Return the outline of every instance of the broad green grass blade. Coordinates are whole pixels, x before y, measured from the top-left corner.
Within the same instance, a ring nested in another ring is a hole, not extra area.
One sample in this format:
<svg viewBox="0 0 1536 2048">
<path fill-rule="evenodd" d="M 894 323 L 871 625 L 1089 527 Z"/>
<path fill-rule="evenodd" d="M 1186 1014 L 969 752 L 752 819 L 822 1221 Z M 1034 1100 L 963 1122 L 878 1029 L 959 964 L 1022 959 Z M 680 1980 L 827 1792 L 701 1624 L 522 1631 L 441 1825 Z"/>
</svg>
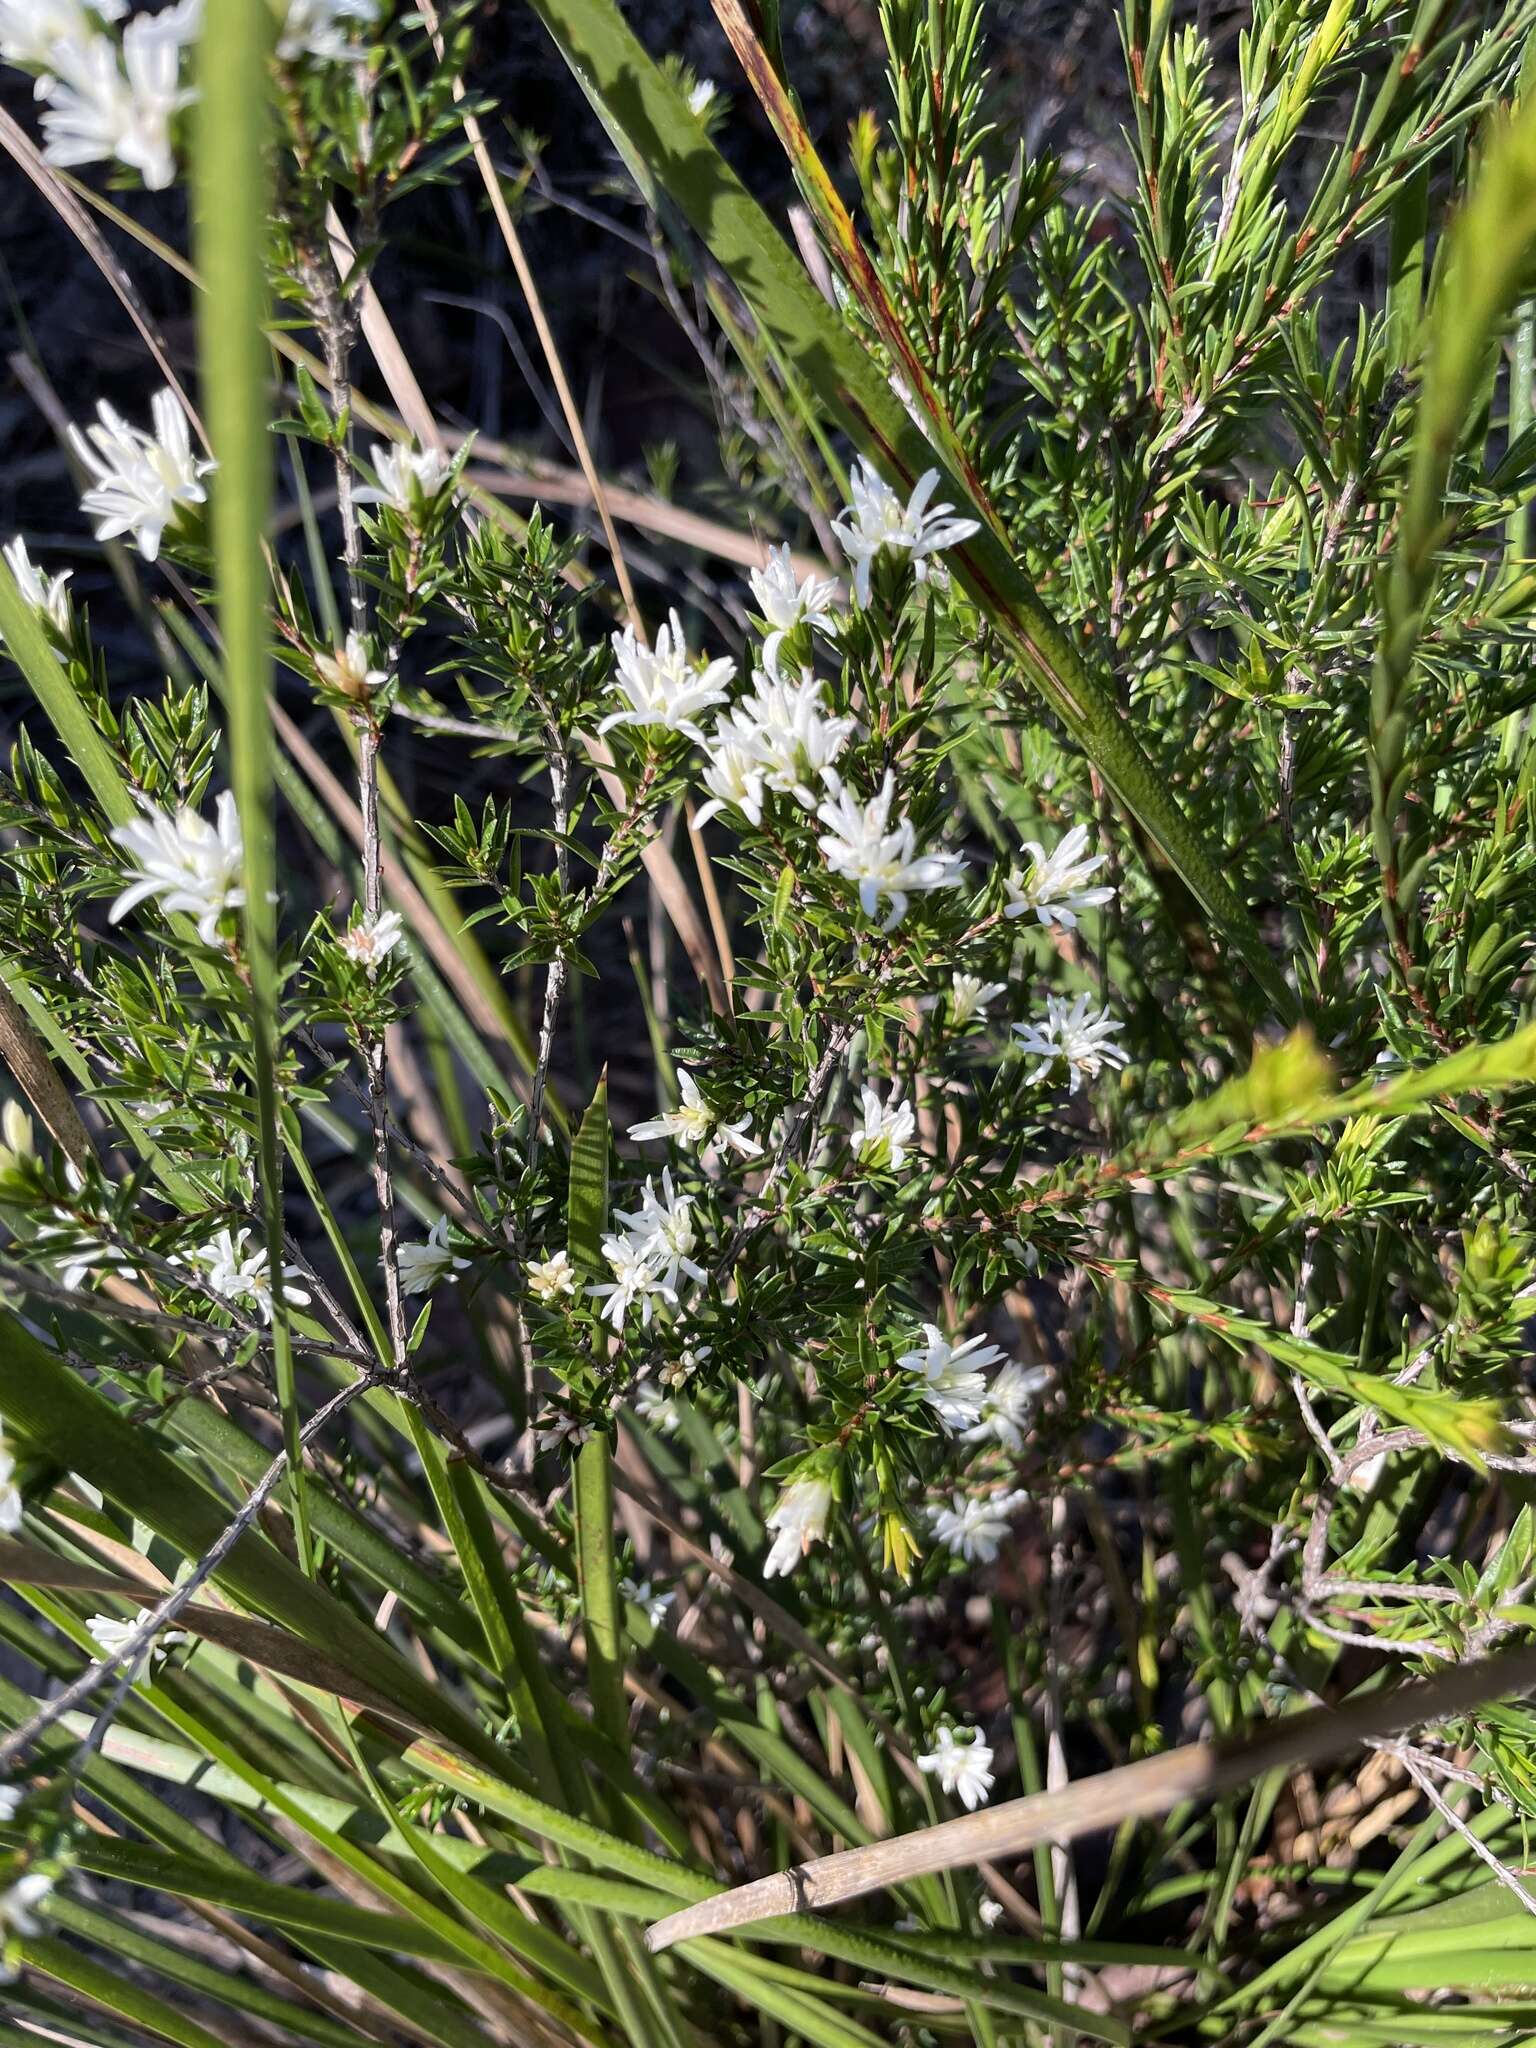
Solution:
<svg viewBox="0 0 1536 2048">
<path fill-rule="evenodd" d="M 109 2013 L 155 2037 L 177 2044 L 177 2048 L 227 2048 L 226 2042 L 141 1985 L 118 1976 L 78 1950 L 55 1938 L 39 1936 L 19 1943 L 19 1955 L 23 1965 L 53 1979 Z"/>
<path fill-rule="evenodd" d="M 269 364 L 265 256 L 268 229 L 269 57 L 276 22 L 265 0 L 210 0 L 198 50 L 198 98 L 194 155 L 195 249 L 208 288 L 198 302 L 201 361 L 211 447 L 219 466 L 211 485 L 211 529 L 229 714 L 233 785 L 243 833 L 245 906 L 242 928 L 251 997 L 251 1035 L 258 1110 L 259 1187 L 272 1289 L 273 1366 L 282 1418 L 298 1558 L 305 1572 L 313 1570 L 291 1334 L 283 1286 L 283 1198 L 276 1081 L 277 1001 L 273 736 L 268 702 L 271 683 L 267 614 L 269 582 L 264 550 L 270 504 L 272 451 L 266 395 Z"/>
<path fill-rule="evenodd" d="M 121 825 L 136 815 L 132 796 L 115 759 L 90 718 L 62 664 L 47 641 L 32 607 L 24 600 L 8 564 L 0 560 L 0 641 L 16 664 L 111 824 Z"/>
</svg>

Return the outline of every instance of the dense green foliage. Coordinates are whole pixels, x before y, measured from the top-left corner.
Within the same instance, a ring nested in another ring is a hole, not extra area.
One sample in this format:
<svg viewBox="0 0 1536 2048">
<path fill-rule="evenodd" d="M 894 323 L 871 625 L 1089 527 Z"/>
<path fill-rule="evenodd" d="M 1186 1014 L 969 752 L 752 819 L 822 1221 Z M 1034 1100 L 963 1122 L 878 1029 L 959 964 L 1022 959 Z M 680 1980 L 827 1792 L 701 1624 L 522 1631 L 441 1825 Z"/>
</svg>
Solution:
<svg viewBox="0 0 1536 2048">
<path fill-rule="evenodd" d="M 1536 2039 L 1536 1901 L 1520 1879 L 1536 1797 L 1536 1722 L 1513 1677 L 1475 1667 L 1536 1627 L 1529 1316 L 1536 1277 L 1532 600 L 1536 595 L 1536 100 L 1521 97 L 1536 3 L 1256 0 L 1232 62 L 1164 0 L 1124 6 L 1127 175 L 1119 198 L 1081 204 L 1069 169 L 1003 132 L 982 0 L 881 0 L 888 94 L 824 162 L 797 101 L 790 8 L 714 0 L 741 69 L 730 96 L 642 43 L 610 0 L 531 0 L 617 153 L 597 200 L 632 221 L 733 422 L 700 507 L 624 486 L 630 561 L 517 233 L 534 188 L 499 176 L 473 59 L 486 12 L 361 0 L 209 0 L 136 17 L 59 0 L 54 28 L 0 0 L 0 55 L 38 76 L 42 145 L 6 143 L 113 272 L 80 201 L 190 169 L 199 371 L 188 392 L 121 272 L 147 356 L 143 407 L 69 435 L 84 502 L 166 674 L 158 695 L 122 691 L 66 586 L 14 545 L 0 570 L 0 640 L 28 698 L 0 790 L 0 1214 L 0 1640 L 1 2010 L 67 2041 L 754 2044 L 1171 2042 L 1335 2048 Z M 558 400 L 605 555 L 546 510 L 510 511 L 517 453 L 444 430 L 371 284 L 397 200 L 451 179 L 492 209 Z M 846 1864 L 849 1912 L 796 1891 L 653 1953 L 646 1927 L 737 1886 L 894 1835 L 916 1840 L 898 1879 Z M 791 243 L 728 165 L 733 126 L 765 117 L 804 198 Z M 1282 1744 L 1199 1800 L 1182 1747 L 1265 1727 Z M 1284 1738 L 1310 1707 L 1383 1704 L 1375 1745 Z M 1471 1672 L 1456 1711 L 1391 1706 L 1403 1680 Z M 422 759 L 452 802 L 401 796 Z"/>
</svg>

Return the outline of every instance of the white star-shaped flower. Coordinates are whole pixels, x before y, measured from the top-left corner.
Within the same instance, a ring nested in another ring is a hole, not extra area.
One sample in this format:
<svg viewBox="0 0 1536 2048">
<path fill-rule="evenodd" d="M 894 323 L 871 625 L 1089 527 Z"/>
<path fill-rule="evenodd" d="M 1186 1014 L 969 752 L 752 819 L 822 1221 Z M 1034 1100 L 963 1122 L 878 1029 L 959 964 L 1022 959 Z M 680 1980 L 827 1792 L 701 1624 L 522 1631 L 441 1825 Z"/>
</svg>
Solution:
<svg viewBox="0 0 1536 2048">
<path fill-rule="evenodd" d="M 576 1290 L 576 1273 L 567 1251 L 562 1247 L 543 1260 L 529 1259 L 525 1271 L 530 1294 L 547 1305 L 561 1298 L 574 1297 Z"/>
<path fill-rule="evenodd" d="M 81 510 L 95 521 L 95 537 L 104 541 L 131 532 L 143 558 L 156 561 L 165 529 L 174 522 L 182 506 L 204 503 L 207 494 L 202 480 L 217 465 L 193 456 L 187 419 L 174 393 L 165 388 L 152 399 L 153 434 L 133 426 L 104 401 L 98 402 L 96 422 L 83 430 L 71 424 L 67 434 L 72 451 L 94 480 L 81 499 Z"/>
<path fill-rule="evenodd" d="M 398 1248 L 398 1267 L 401 1290 L 406 1296 L 426 1293 L 446 1272 L 467 1270 L 470 1261 L 456 1255 L 449 1242 L 447 1217 L 438 1217 L 424 1241 L 401 1243 Z"/>
<path fill-rule="evenodd" d="M 941 478 L 935 468 L 923 473 L 906 504 L 876 471 L 857 460 L 850 475 L 852 504 L 832 528 L 854 568 L 854 591 L 860 606 L 869 604 L 872 564 L 884 550 L 910 557 L 919 582 L 930 576 L 933 557 L 979 532 L 977 520 L 955 515 L 949 503 L 928 503 Z"/>
<path fill-rule="evenodd" d="M 829 830 L 818 838 L 818 846 L 831 871 L 857 884 L 863 914 L 872 917 L 882 896 L 892 905 L 882 928 L 891 931 L 905 914 L 912 894 L 963 885 L 966 862 L 956 853 L 918 853 L 911 821 L 904 817 L 890 823 L 895 784 L 888 770 L 878 795 L 861 803 L 832 769 L 824 777 L 830 794 L 815 813 Z"/>
<path fill-rule="evenodd" d="M 954 1028 L 960 1029 L 985 1016 L 990 1003 L 1006 992 L 1006 983 L 982 982 L 978 976 L 956 971 L 953 975 L 948 1005 L 949 1021 Z"/>
<path fill-rule="evenodd" d="M 924 1324 L 924 1346 L 899 1355 L 897 1364 L 921 1379 L 921 1394 L 947 1433 L 955 1436 L 974 1427 L 980 1421 L 987 1393 L 985 1371 L 1005 1358 L 1002 1349 L 979 1335 L 956 1345 L 947 1340 L 936 1324 Z"/>
<path fill-rule="evenodd" d="M 268 1255 L 264 1245 L 250 1245 L 251 1231 L 247 1226 L 234 1231 L 224 1226 L 209 1243 L 190 1254 L 191 1264 L 201 1273 L 216 1296 L 236 1307 L 248 1307 L 262 1323 L 270 1323 L 274 1306 Z M 297 1282 L 301 1276 L 297 1265 L 284 1264 L 281 1295 L 288 1306 L 301 1307 L 309 1304 L 310 1294 Z"/>
<path fill-rule="evenodd" d="M 995 1781 L 991 1768 L 994 1753 L 976 1729 L 962 1730 L 972 1738 L 966 1743 L 956 1742 L 956 1731 L 946 1727 L 937 1732 L 934 1750 L 916 1758 L 919 1769 L 928 1774 L 938 1776 L 943 1791 L 949 1796 L 958 1796 L 969 1812 L 987 1802 Z"/>
<path fill-rule="evenodd" d="M 911 1103 L 901 1098 L 899 1086 L 883 1104 L 876 1087 L 866 1084 L 861 1087 L 861 1120 L 851 1134 L 850 1141 L 855 1154 L 861 1163 L 876 1169 L 887 1167 L 897 1173 L 903 1169 L 916 1129 L 915 1115 Z"/>
<path fill-rule="evenodd" d="M 217 945 L 221 916 L 244 905 L 243 873 L 244 851 L 240 821 L 233 793 L 225 790 L 217 800 L 213 825 L 186 805 L 171 814 L 142 799 L 145 816 L 111 831 L 112 840 L 131 857 L 128 886 L 117 896 L 107 916 L 113 925 L 144 900 L 156 896 L 165 915 L 184 913 L 196 919 L 199 938 L 207 946 Z"/>
<path fill-rule="evenodd" d="M 1014 1026 L 1014 1035 L 1023 1051 L 1039 1062 L 1026 1078 L 1030 1084 L 1041 1079 L 1061 1060 L 1069 1069 L 1070 1092 L 1076 1093 L 1084 1079 L 1095 1079 L 1105 1068 L 1122 1069 L 1129 1064 L 1130 1054 L 1115 1040 L 1123 1027 L 1106 1006 L 1094 1012 L 1089 995 L 1083 993 L 1071 1004 L 1056 995 L 1047 996 L 1047 1014 L 1042 1023 Z"/>
<path fill-rule="evenodd" d="M 749 581 L 759 614 L 770 629 L 763 651 L 764 667 L 772 667 L 784 636 L 802 623 L 827 631 L 833 620 L 832 608 L 838 589 L 836 578 L 822 578 L 812 572 L 799 579 L 788 543 L 770 549 L 766 564 L 749 572 Z"/>
<path fill-rule="evenodd" d="M 1082 913 L 1113 900 L 1115 889 L 1106 885 L 1088 885 L 1088 879 L 1104 864 L 1107 854 L 1089 855 L 1087 827 L 1078 824 L 1049 852 L 1038 842 L 1026 842 L 1024 850 L 1032 856 L 1032 865 L 1026 875 L 1010 874 L 1006 882 L 1005 916 L 1012 918 L 1033 914 L 1041 924 L 1075 929 Z"/>
<path fill-rule="evenodd" d="M 991 1436 L 1015 1454 L 1021 1450 L 1037 1399 L 1051 1384 L 1054 1375 L 1047 1366 L 1027 1366 L 1011 1360 L 997 1375 L 988 1388 L 976 1426 L 967 1433 L 967 1440 L 978 1441 Z"/>
<path fill-rule="evenodd" d="M 371 462 L 379 483 L 376 488 L 366 486 L 354 493 L 357 503 L 385 503 L 405 517 L 411 517 L 422 503 L 430 503 L 442 489 L 453 465 L 450 457 L 440 448 L 416 449 L 405 443 L 372 445 Z M 363 0 L 363 4 L 371 7 L 374 0 Z"/>
<path fill-rule="evenodd" d="M 68 569 L 47 578 L 31 561 L 24 539 L 18 535 L 0 551 L 17 585 L 24 602 L 35 612 L 49 620 L 61 637 L 68 635 L 70 624 L 70 606 L 66 587 L 72 573 Z"/>
<path fill-rule="evenodd" d="M 1022 1490 L 996 1496 L 968 1498 L 959 1493 L 953 1494 L 951 1506 L 934 1510 L 931 1518 L 935 1537 L 951 1551 L 972 1563 L 991 1563 L 1009 1535 L 1011 1517 L 1029 1498 Z"/>
<path fill-rule="evenodd" d="M 681 1099 L 678 1108 L 629 1127 L 628 1135 L 637 1142 L 666 1137 L 702 1150 L 712 1144 L 723 1146 L 745 1157 L 755 1157 L 762 1148 L 749 1134 L 749 1119 L 743 1118 L 732 1124 L 725 1121 L 701 1091 L 692 1073 L 679 1065 L 677 1077 Z"/>
<path fill-rule="evenodd" d="M 696 722 L 703 712 L 726 702 L 726 687 L 735 675 L 735 662 L 721 657 L 699 666 L 689 653 L 678 614 L 674 609 L 658 632 L 654 648 L 645 647 L 631 626 L 612 638 L 618 673 L 609 687 L 624 700 L 625 708 L 609 714 L 598 727 L 601 734 L 617 726 L 656 727 L 681 732 L 703 745 L 704 735 Z"/>
<path fill-rule="evenodd" d="M 370 981 L 375 979 L 383 962 L 404 937 L 404 924 L 400 913 L 388 909 L 374 919 L 362 918 L 339 936 L 338 943 L 344 954 L 356 964 L 363 967 Z"/>
</svg>

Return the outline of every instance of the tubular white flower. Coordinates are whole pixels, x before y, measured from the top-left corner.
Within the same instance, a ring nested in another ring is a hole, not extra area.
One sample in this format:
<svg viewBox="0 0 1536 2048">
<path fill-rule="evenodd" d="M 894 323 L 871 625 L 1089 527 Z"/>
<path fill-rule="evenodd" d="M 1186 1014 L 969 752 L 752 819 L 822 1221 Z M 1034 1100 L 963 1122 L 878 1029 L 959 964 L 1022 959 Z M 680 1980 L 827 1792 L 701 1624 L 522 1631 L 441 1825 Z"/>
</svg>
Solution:
<svg viewBox="0 0 1536 2048">
<path fill-rule="evenodd" d="M 674 609 L 658 632 L 654 649 L 645 647 L 631 627 L 612 637 L 618 672 L 609 688 L 621 696 L 628 708 L 609 714 L 598 727 L 601 734 L 617 726 L 656 727 L 681 732 L 703 745 L 705 738 L 696 721 L 702 713 L 726 701 L 726 687 L 735 675 L 735 662 L 721 657 L 698 666 L 689 654 L 678 614 Z"/>
<path fill-rule="evenodd" d="M 1088 855 L 1087 827 L 1078 824 L 1049 852 L 1038 842 L 1026 842 L 1024 849 L 1033 859 L 1028 875 L 1010 874 L 1006 882 L 1005 916 L 1012 918 L 1033 914 L 1042 925 L 1055 924 L 1065 929 L 1075 929 L 1082 913 L 1113 900 L 1114 888 L 1106 885 L 1084 886 L 1107 859 L 1107 854 Z"/>
<path fill-rule="evenodd" d="M 869 604 L 872 564 L 884 550 L 908 555 L 920 582 L 930 574 L 930 559 L 979 531 L 978 521 L 955 515 L 949 503 L 928 504 L 940 478 L 936 468 L 923 473 L 906 505 L 876 471 L 856 461 L 850 476 L 852 503 L 833 529 L 854 568 L 854 592 L 860 606 Z"/>
<path fill-rule="evenodd" d="M 976 1426 L 967 1432 L 967 1440 L 978 1441 L 991 1436 L 1015 1454 L 1021 1450 L 1037 1399 L 1051 1384 L 1054 1375 L 1048 1367 L 1023 1365 L 1011 1360 L 997 1375 L 988 1388 Z"/>
<path fill-rule="evenodd" d="M 934 1510 L 931 1519 L 935 1538 L 952 1552 L 969 1562 L 991 1563 L 1009 1536 L 1011 1517 L 1030 1497 L 1022 1490 L 988 1498 L 969 1498 L 959 1493 L 952 1495 L 952 1505 Z"/>
<path fill-rule="evenodd" d="M 832 605 L 838 590 L 836 579 L 819 577 L 813 572 L 798 580 L 789 544 L 770 548 L 766 564 L 749 572 L 749 583 L 757 605 L 758 613 L 770 628 L 763 650 L 764 667 L 773 667 L 784 636 L 802 623 L 827 631 L 833 621 Z"/>
<path fill-rule="evenodd" d="M 745 1157 L 755 1157 L 762 1148 L 749 1134 L 749 1120 L 744 1118 L 733 1124 L 723 1121 L 719 1113 L 703 1094 L 691 1073 L 679 1065 L 677 1072 L 681 1100 L 677 1109 L 629 1127 L 628 1135 L 637 1142 L 658 1138 L 675 1139 L 702 1151 L 711 1144 L 721 1145 Z"/>
<path fill-rule="evenodd" d="M 379 0 L 288 0 L 283 28 L 276 48 L 279 59 L 290 62 L 306 56 L 321 61 L 341 61 L 356 52 L 356 30 L 375 25 L 380 17 Z"/>
<path fill-rule="evenodd" d="M 1014 1026 L 1014 1035 L 1024 1052 L 1039 1061 L 1026 1080 L 1031 1084 L 1047 1075 L 1059 1060 L 1069 1067 L 1070 1092 L 1076 1093 L 1084 1078 L 1094 1079 L 1107 1067 L 1121 1070 L 1129 1064 L 1129 1054 L 1115 1039 L 1122 1026 L 1106 1006 L 1096 1012 L 1091 1010 L 1091 998 L 1084 992 L 1070 1006 L 1065 999 L 1054 995 L 1047 996 L 1047 1015 L 1042 1023 Z"/>
<path fill-rule="evenodd" d="M 191 1262 L 219 1298 L 237 1307 L 247 1307 L 262 1323 L 271 1323 L 274 1303 L 268 1255 L 264 1245 L 250 1246 L 251 1232 L 247 1226 L 233 1232 L 226 1226 L 207 1244 L 190 1254 Z M 300 1270 L 293 1264 L 283 1265 L 282 1298 L 291 1308 L 308 1305 L 311 1295 L 299 1284 Z"/>
<path fill-rule="evenodd" d="M 973 1021 L 984 1017 L 991 1002 L 1006 992 L 1006 983 L 981 982 L 979 977 L 958 971 L 953 974 L 948 1006 L 950 1023 L 955 1029 L 963 1028 Z"/>
<path fill-rule="evenodd" d="M 111 39 L 98 35 L 54 43 L 49 56 L 49 73 L 38 86 L 46 105 L 42 117 L 46 160 L 61 167 L 114 159 L 137 171 L 148 189 L 163 189 L 173 183 L 177 168 L 171 144 L 171 122 L 196 96 L 180 84 L 181 54 L 200 27 L 200 0 L 181 0 L 183 4 L 131 20 L 122 34 L 121 56 Z"/>
<path fill-rule="evenodd" d="M 369 980 L 375 980 L 383 962 L 404 937 L 403 919 L 398 911 L 386 910 L 375 919 L 364 918 L 351 926 L 338 937 L 338 944 L 347 957 L 364 968 Z"/>
<path fill-rule="evenodd" d="M 448 1240 L 448 1220 L 440 1216 L 424 1241 L 402 1243 L 398 1248 L 398 1265 L 401 1290 L 406 1296 L 427 1292 L 446 1272 L 466 1270 L 470 1262 L 455 1254 Z"/>
<path fill-rule="evenodd" d="M 922 1380 L 921 1397 L 933 1409 L 946 1434 L 958 1435 L 977 1426 L 981 1418 L 987 1394 L 986 1371 L 1005 1357 L 1001 1348 L 979 1335 L 956 1345 L 947 1340 L 937 1325 L 923 1324 L 925 1343 L 921 1349 L 914 1349 L 898 1356 L 897 1364 Z"/>
<path fill-rule="evenodd" d="M 50 621 L 61 636 L 69 634 L 70 608 L 66 586 L 72 574 L 69 569 L 47 577 L 32 563 L 24 539 L 18 535 L 0 551 L 17 585 L 23 600 L 36 612 Z"/>
<path fill-rule="evenodd" d="M 966 862 L 955 853 L 918 854 L 912 822 L 904 817 L 891 826 L 890 813 L 894 795 L 893 775 L 887 771 L 879 794 L 861 804 L 833 770 L 824 774 L 830 797 L 818 807 L 816 815 L 829 829 L 816 843 L 831 870 L 857 884 L 861 908 L 866 916 L 873 916 L 883 895 L 892 905 L 882 929 L 891 931 L 905 914 L 912 894 L 963 885 Z"/>
<path fill-rule="evenodd" d="M 3 1430 L 0 1430 L 0 1533 L 13 1534 L 20 1528 L 25 1510 L 21 1492 L 15 1483 L 15 1458 L 6 1446 Z"/>
<path fill-rule="evenodd" d="M 718 722 L 714 731 L 705 743 L 706 759 L 702 780 L 711 800 L 699 808 L 694 820 L 696 830 L 723 809 L 736 809 L 755 827 L 761 826 L 765 789 L 763 767 L 755 746 L 755 736 L 748 731 L 735 713 Z"/>
<path fill-rule="evenodd" d="M 83 432 L 72 424 L 67 435 L 76 457 L 96 480 L 81 499 L 81 510 L 95 521 L 95 536 L 102 541 L 131 532 L 144 559 L 157 560 L 164 529 L 174 521 L 181 506 L 205 502 L 206 492 L 202 480 L 216 465 L 193 457 L 187 420 L 174 394 L 166 388 L 152 400 L 153 436 L 133 427 L 104 400 L 97 405 L 97 421 Z"/>
<path fill-rule="evenodd" d="M 186 913 L 197 920 L 198 935 L 206 946 L 218 944 L 220 917 L 246 902 L 241 882 L 244 854 L 241 827 L 233 793 L 225 790 L 217 800 L 213 825 L 188 806 L 170 814 L 145 801 L 145 817 L 113 830 L 110 837 L 131 859 L 129 883 L 112 904 L 107 920 L 114 924 L 145 899 L 158 896 L 164 914 Z"/>
<path fill-rule="evenodd" d="M 18 67 L 48 71 L 55 46 L 65 42 L 83 46 L 100 35 L 104 24 L 119 20 L 126 11 L 127 0 L 93 0 L 88 7 L 83 0 L 0 0 L 0 59 Z"/>
<path fill-rule="evenodd" d="M 775 1537 L 763 1567 L 765 1579 L 790 1574 L 815 1543 L 824 1540 L 833 1501 L 832 1485 L 825 1479 L 814 1475 L 793 1478 L 779 1495 L 764 1524 Z"/>
<path fill-rule="evenodd" d="M 796 679 L 784 677 L 772 663 L 754 672 L 751 694 L 738 705 L 734 718 L 750 738 L 750 743 L 762 765 L 767 786 L 778 794 L 792 794 L 807 808 L 817 807 L 816 783 L 826 783 L 856 724 L 852 717 L 829 714 L 821 682 L 807 666 Z"/>
<path fill-rule="evenodd" d="M 688 104 L 690 112 L 702 119 L 717 96 L 718 88 L 714 80 L 705 77 L 699 79 L 692 87 L 688 95 Z"/>
<path fill-rule="evenodd" d="M 452 466 L 450 456 L 436 448 L 417 450 L 404 443 L 372 445 L 371 462 L 378 479 L 378 488 L 364 487 L 354 492 L 356 503 L 386 503 L 407 518 L 416 510 L 418 501 L 430 502 L 442 490 Z M 373 0 L 363 0 L 363 4 L 371 6 Z"/>
<path fill-rule="evenodd" d="M 905 1165 L 908 1147 L 915 1136 L 916 1122 L 912 1105 L 901 1098 L 899 1086 L 883 1104 L 876 1088 L 866 1084 L 861 1086 L 861 1121 L 851 1134 L 850 1142 L 857 1158 L 866 1165 L 900 1172 Z"/>
<path fill-rule="evenodd" d="M 538 1300 L 547 1304 L 563 1297 L 573 1297 L 576 1291 L 576 1274 L 567 1251 L 561 1247 L 544 1260 L 529 1260 L 524 1269 L 530 1293 Z"/>
</svg>

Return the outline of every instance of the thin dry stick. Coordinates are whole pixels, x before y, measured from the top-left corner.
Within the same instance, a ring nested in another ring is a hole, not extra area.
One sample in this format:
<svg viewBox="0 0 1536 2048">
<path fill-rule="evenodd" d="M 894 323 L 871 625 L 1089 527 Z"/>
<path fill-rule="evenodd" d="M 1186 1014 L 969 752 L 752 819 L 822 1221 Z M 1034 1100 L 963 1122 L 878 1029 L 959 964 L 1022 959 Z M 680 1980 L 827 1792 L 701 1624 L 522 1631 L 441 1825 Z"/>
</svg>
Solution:
<svg viewBox="0 0 1536 2048">
<path fill-rule="evenodd" d="M 1357 1744 L 1459 1716 L 1486 1702 L 1536 1689 L 1536 1648 L 1473 1661 L 1445 1674 L 1347 1704 L 1283 1718 L 1246 1740 L 1187 1746 L 1114 1769 L 1057 1793 L 1039 1793 L 896 1839 L 822 1858 L 727 1892 L 659 1920 L 647 1930 L 646 1944 L 654 1953 L 686 1939 L 723 1933 L 778 1916 L 813 1910 L 988 1858 L 1013 1858 L 1044 1842 L 1064 1842 L 1132 1820 L 1159 1816 L 1185 1801 L 1216 1798 L 1272 1771 L 1321 1762 Z"/>
<path fill-rule="evenodd" d="M 1506 1866 L 1445 1799 L 1429 1773 L 1424 1769 L 1407 1745 L 1392 1750 L 1420 1792 L 1436 1812 L 1467 1844 L 1473 1852 L 1490 1870 L 1497 1881 L 1514 1895 L 1527 1913 L 1536 1916 L 1536 1899 L 1510 1868 Z"/>
</svg>

